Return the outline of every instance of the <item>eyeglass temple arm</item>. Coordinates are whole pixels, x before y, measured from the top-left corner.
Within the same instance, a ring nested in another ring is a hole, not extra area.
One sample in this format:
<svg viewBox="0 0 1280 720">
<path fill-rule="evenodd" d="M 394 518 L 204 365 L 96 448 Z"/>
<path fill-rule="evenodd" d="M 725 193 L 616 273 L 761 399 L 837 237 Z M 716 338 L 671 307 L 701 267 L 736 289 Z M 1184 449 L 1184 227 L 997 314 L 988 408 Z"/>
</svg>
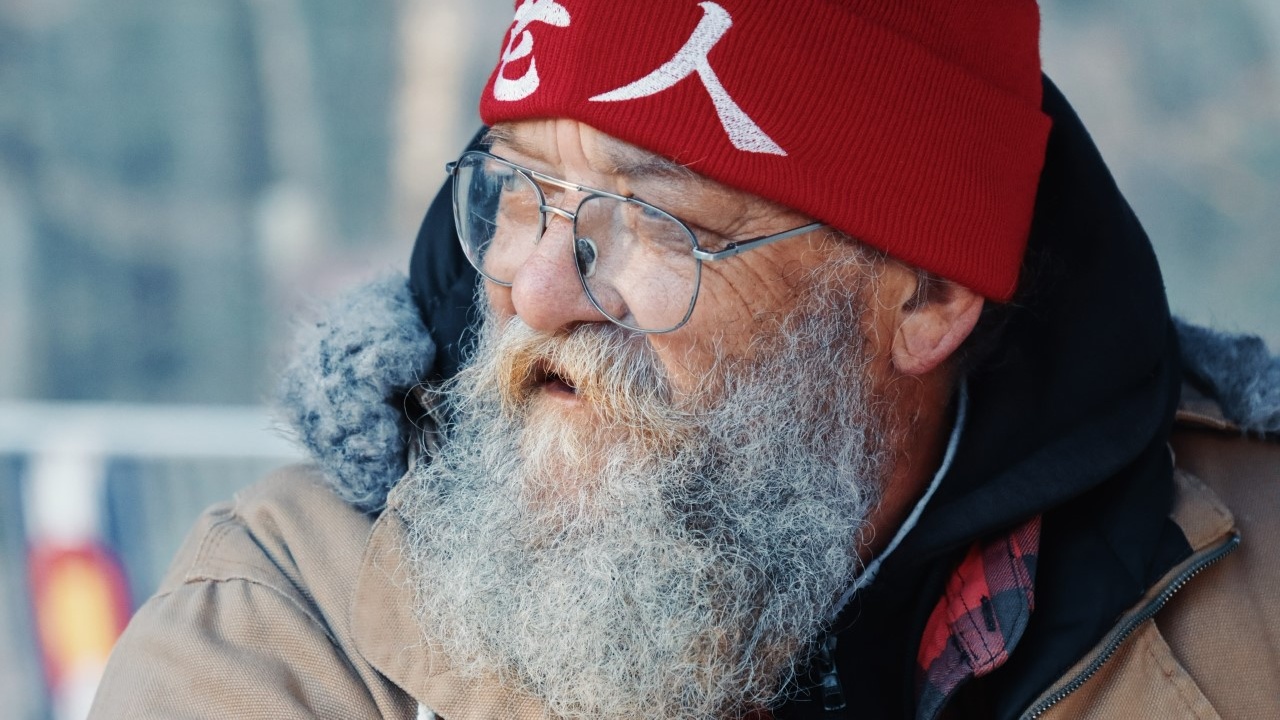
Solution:
<svg viewBox="0 0 1280 720">
<path fill-rule="evenodd" d="M 724 249 L 712 252 L 694 248 L 693 253 L 696 258 L 703 261 L 710 261 L 724 259 L 732 257 L 752 249 L 816 230 L 824 226 L 822 222 L 816 222 L 772 235 L 758 237 L 736 242 L 729 243 Z"/>
</svg>

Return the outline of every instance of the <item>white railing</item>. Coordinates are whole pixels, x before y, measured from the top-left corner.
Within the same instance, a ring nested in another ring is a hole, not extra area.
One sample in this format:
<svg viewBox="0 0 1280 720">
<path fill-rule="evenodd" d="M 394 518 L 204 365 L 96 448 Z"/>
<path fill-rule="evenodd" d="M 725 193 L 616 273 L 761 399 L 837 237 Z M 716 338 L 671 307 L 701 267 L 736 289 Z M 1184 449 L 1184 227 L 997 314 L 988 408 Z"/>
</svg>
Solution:
<svg viewBox="0 0 1280 720">
<path fill-rule="evenodd" d="M 225 500 L 273 467 L 301 460 L 301 452 L 276 431 L 265 407 L 195 406 L 42 402 L 0 402 L 0 696 L 7 698 L 6 718 L 83 718 L 112 641 L 131 612 L 152 593 L 193 521 L 206 506 Z"/>
</svg>

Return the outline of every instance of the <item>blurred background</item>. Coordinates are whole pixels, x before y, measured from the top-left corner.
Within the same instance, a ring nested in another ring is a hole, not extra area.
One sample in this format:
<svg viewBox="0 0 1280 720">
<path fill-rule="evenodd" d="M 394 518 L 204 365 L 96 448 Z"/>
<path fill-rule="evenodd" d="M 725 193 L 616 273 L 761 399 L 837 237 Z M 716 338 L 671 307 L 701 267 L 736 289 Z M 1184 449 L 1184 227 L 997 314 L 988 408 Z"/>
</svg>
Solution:
<svg viewBox="0 0 1280 720">
<path fill-rule="evenodd" d="M 82 718 L 104 657 L 130 612 L 150 594 L 197 513 L 298 452 L 273 431 L 265 401 L 289 335 L 290 319 L 300 308 L 375 276 L 404 269 L 418 223 L 450 160 L 479 123 L 474 108 L 510 18 L 511 0 L 229 0 L 0 0 L 0 694 L 4 718 Z M 1081 113 L 1157 246 L 1176 313 L 1220 328 L 1254 332 L 1280 347 L 1280 43 L 1280 4 L 1272 0 L 1043 0 L 1045 66 Z"/>
</svg>

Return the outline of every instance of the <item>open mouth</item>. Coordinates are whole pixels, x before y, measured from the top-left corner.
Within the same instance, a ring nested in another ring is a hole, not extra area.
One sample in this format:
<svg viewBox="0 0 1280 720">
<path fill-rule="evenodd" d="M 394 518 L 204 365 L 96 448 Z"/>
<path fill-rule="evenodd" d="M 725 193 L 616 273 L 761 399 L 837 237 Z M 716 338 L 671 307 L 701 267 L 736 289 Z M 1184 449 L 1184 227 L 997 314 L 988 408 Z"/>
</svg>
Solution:
<svg viewBox="0 0 1280 720">
<path fill-rule="evenodd" d="M 549 393 L 573 396 L 577 394 L 577 386 L 567 375 L 546 361 L 540 361 L 534 369 L 531 380 L 532 387 L 542 389 Z"/>
</svg>

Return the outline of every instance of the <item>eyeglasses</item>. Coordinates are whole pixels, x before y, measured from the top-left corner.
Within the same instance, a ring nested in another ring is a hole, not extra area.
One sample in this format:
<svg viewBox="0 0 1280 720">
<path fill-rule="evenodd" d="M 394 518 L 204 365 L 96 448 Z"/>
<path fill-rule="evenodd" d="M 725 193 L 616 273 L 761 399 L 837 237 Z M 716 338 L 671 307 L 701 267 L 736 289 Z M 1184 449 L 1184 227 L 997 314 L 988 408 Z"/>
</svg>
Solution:
<svg viewBox="0 0 1280 720">
<path fill-rule="evenodd" d="M 582 287 L 593 306 L 615 324 L 644 333 L 667 333 L 682 327 L 692 314 L 700 287 L 702 262 L 726 259 L 746 251 L 821 228 L 823 223 L 814 222 L 778 233 L 728 243 L 721 251 L 703 250 L 694 231 L 686 223 L 663 210 L 638 199 L 575 184 L 525 168 L 486 152 L 469 150 L 445 168 L 452 177 L 455 222 L 463 249 L 471 264 L 489 281 L 510 287 L 520 266 L 529 258 L 545 232 L 549 214 L 571 221 L 573 232 L 571 250 Z M 554 204 L 568 192 L 585 194 L 573 211 Z"/>
</svg>

